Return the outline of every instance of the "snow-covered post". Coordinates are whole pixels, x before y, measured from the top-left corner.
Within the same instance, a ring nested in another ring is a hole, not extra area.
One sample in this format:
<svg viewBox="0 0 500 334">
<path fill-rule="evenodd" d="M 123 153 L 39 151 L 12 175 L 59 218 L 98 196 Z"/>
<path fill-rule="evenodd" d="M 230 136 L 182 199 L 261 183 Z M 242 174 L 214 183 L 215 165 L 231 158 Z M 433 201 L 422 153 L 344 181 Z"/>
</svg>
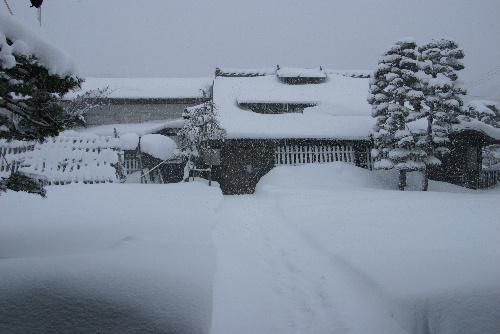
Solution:
<svg viewBox="0 0 500 334">
<path fill-rule="evenodd" d="M 377 120 L 373 135 L 375 145 L 371 155 L 375 160 L 374 169 L 390 169 L 395 168 L 399 170 L 399 189 L 404 190 L 406 186 L 406 175 L 407 171 L 423 169 L 423 160 L 425 156 L 425 151 L 421 149 L 406 126 L 409 116 L 420 112 L 420 102 L 423 98 L 417 73 L 418 65 L 416 43 L 411 40 L 403 40 L 395 43 L 381 58 L 370 81 L 368 101 L 372 106 L 372 114 Z"/>
<path fill-rule="evenodd" d="M 428 110 L 421 115 L 427 118 L 427 126 L 425 139 L 425 148 L 427 156 L 423 188 L 425 192 L 428 188 L 429 167 L 441 164 L 437 156 L 441 156 L 447 154 L 450 150 L 446 147 L 449 142 L 449 135 L 452 124 L 457 122 L 466 112 L 463 107 L 462 96 L 466 94 L 465 90 L 457 85 L 458 76 L 457 71 L 461 70 L 465 67 L 461 61 L 464 57 L 463 51 L 455 41 L 447 39 L 441 39 L 432 41 L 419 47 L 419 64 L 420 68 L 425 75 L 421 79 L 424 89 L 424 102 Z"/>
</svg>

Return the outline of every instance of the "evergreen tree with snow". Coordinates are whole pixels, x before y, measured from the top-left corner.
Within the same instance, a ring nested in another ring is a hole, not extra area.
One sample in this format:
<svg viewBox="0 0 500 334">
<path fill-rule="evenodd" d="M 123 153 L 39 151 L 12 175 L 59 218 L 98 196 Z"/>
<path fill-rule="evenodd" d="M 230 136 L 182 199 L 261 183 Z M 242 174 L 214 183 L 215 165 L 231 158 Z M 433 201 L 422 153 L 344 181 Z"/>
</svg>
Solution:
<svg viewBox="0 0 500 334">
<path fill-rule="evenodd" d="M 60 53 L 38 39 L 18 23 L 11 18 L 2 16 L 0 27 L 0 138 L 11 140 L 31 140 L 41 141 L 48 137 L 57 136 L 61 131 L 83 123 L 82 115 L 74 112 L 67 112 L 61 105 L 61 97 L 73 89 L 80 87 L 82 80 L 76 76 L 68 72 L 57 71 L 56 66 L 50 67 L 48 63 L 54 65 L 57 61 L 66 62 Z M 44 194 L 40 185 L 33 180 L 29 181 L 29 176 L 17 173 L 9 178 L 0 180 L 0 190 L 9 189 Z M 44 62 L 39 58 L 42 54 Z"/>
<path fill-rule="evenodd" d="M 178 134 L 178 138 L 179 156 L 183 158 L 186 162 L 185 175 L 184 179 L 187 180 L 190 170 L 198 164 L 201 153 L 205 150 L 209 150 L 211 141 L 224 140 L 226 136 L 225 130 L 221 128 L 216 112 L 216 107 L 211 100 L 193 107 L 186 108 L 183 114 L 185 122 L 183 127 Z"/>
<path fill-rule="evenodd" d="M 425 108 L 420 117 L 427 117 L 427 128 L 425 138 L 421 139 L 424 143 L 427 156 L 426 161 L 425 178 L 423 190 L 427 190 L 428 186 L 428 171 L 431 166 L 439 165 L 441 162 L 438 158 L 450 152 L 446 145 L 450 142 L 449 135 L 451 130 L 452 124 L 459 122 L 467 112 L 463 106 L 462 96 L 466 94 L 465 90 L 457 84 L 458 76 L 457 72 L 465 68 L 461 60 L 464 58 L 464 53 L 455 41 L 447 39 L 441 39 L 432 41 L 419 47 L 419 54 L 420 68 L 425 75 L 421 78 L 424 89 L 425 100 L 424 100 Z"/>
<path fill-rule="evenodd" d="M 416 141 L 412 133 L 407 129 L 406 125 L 409 118 L 416 118 L 421 112 L 421 102 L 424 97 L 418 75 L 418 55 L 416 42 L 409 40 L 403 40 L 395 43 L 381 58 L 370 81 L 368 102 L 372 105 L 372 116 L 376 118 L 377 122 L 373 133 L 374 147 L 372 154 L 375 169 L 398 169 L 400 174 L 399 186 L 400 190 L 404 190 L 406 185 L 406 175 L 407 171 L 422 170 L 425 166 L 426 151 L 421 148 L 421 142 Z"/>
</svg>

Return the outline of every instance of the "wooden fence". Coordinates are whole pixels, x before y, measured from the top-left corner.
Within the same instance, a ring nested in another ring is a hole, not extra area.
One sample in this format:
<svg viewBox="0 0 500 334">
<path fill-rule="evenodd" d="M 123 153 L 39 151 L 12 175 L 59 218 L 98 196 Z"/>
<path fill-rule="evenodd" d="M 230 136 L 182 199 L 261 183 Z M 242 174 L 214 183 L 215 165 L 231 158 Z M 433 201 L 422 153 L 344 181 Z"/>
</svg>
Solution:
<svg viewBox="0 0 500 334">
<path fill-rule="evenodd" d="M 140 160 L 137 156 L 126 155 L 123 163 L 126 175 L 129 175 L 136 172 L 144 170 Z"/>
<path fill-rule="evenodd" d="M 353 164 L 355 163 L 355 152 L 353 147 L 349 145 L 312 145 L 308 146 L 289 145 L 275 147 L 275 165 L 296 165 L 314 163 L 324 163 L 341 161 Z"/>
<path fill-rule="evenodd" d="M 54 138 L 50 138 L 42 143 L 38 143 L 0 140 L 0 176 L 5 177 L 16 171 L 21 171 L 33 175 L 48 184 L 91 183 L 115 182 L 118 180 L 115 165 L 119 163 L 118 154 L 118 139 L 111 137 L 99 137 L 91 135 L 78 134 L 76 135 L 64 135 Z"/>
<path fill-rule="evenodd" d="M 491 170 L 485 169 L 480 172 L 479 183 L 479 188 L 488 188 L 497 185 L 500 179 L 500 171 L 498 170 Z"/>
</svg>

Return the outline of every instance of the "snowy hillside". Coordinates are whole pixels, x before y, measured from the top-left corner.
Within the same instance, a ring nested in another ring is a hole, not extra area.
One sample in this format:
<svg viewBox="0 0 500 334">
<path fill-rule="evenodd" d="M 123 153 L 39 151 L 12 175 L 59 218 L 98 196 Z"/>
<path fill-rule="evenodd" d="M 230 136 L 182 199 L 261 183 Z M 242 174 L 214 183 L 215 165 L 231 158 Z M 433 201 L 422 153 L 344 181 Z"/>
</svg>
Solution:
<svg viewBox="0 0 500 334">
<path fill-rule="evenodd" d="M 255 195 L 222 197 L 219 189 L 199 182 L 164 185 L 132 185 L 114 184 L 49 187 L 47 200 L 21 193 L 7 193 L 0 197 L 1 220 L 0 225 L 0 332 L 7 332 L 17 323 L 25 332 L 48 325 L 59 331 L 74 327 L 86 332 L 104 328 L 108 331 L 200 333 L 377 333 L 454 334 L 496 333 L 500 330 L 500 268 L 497 261 L 500 256 L 499 189 L 477 192 L 433 181 L 429 193 L 395 191 L 396 186 L 385 182 L 387 176 L 340 163 L 276 168 L 261 180 Z"/>
</svg>

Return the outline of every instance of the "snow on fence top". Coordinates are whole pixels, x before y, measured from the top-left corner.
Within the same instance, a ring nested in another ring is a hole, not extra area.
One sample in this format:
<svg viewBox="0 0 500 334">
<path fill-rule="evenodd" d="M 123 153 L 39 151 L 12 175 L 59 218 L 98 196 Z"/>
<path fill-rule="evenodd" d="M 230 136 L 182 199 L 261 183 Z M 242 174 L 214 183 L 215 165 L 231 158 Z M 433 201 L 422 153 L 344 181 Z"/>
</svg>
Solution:
<svg viewBox="0 0 500 334">
<path fill-rule="evenodd" d="M 282 82 L 276 77 L 276 71 L 266 75 L 237 77 L 233 76 L 216 76 L 213 91 L 213 97 L 222 126 L 227 132 L 229 138 L 326 138 L 349 139 L 368 139 L 375 122 L 370 113 L 371 108 L 366 99 L 368 90 L 368 78 L 364 77 L 358 78 L 331 73 L 327 69 L 328 77 L 324 82 L 317 84 L 290 85 Z M 299 104 L 314 104 L 300 113 L 264 114 L 251 111 L 238 104 L 243 102 L 265 103 Z"/>
<path fill-rule="evenodd" d="M 74 64 L 66 54 L 43 40 L 11 16 L 0 14 L 0 47 L 1 49 L 0 56 L 4 62 L 8 67 L 12 67 L 16 64 L 11 54 L 32 54 L 36 56 L 41 64 L 48 69 L 50 74 L 56 74 L 62 76 L 76 73 L 76 68 Z M 6 38 L 10 40 L 14 43 L 12 47 L 8 47 L 5 42 Z"/>
<path fill-rule="evenodd" d="M 121 99 L 175 99 L 198 98 L 203 98 L 204 94 L 209 94 L 213 79 L 211 78 L 86 78 L 81 90 L 67 94 L 64 98 L 69 99 L 74 98 L 77 94 L 81 94 L 87 91 L 109 87 L 110 91 L 109 97 Z"/>
<path fill-rule="evenodd" d="M 116 170 L 113 165 L 119 162 L 118 153 L 119 143 L 118 139 L 111 137 L 100 137 L 88 134 L 79 134 L 72 131 L 68 131 L 55 138 L 50 138 L 42 143 L 34 142 L 8 142 L 0 139 L 0 154 L 4 155 L 5 159 L 1 158 L 0 167 L 0 176 L 8 176 L 11 171 L 17 170 L 35 175 L 51 184 L 63 184 L 77 182 L 89 183 L 112 182 L 117 181 Z"/>
</svg>

